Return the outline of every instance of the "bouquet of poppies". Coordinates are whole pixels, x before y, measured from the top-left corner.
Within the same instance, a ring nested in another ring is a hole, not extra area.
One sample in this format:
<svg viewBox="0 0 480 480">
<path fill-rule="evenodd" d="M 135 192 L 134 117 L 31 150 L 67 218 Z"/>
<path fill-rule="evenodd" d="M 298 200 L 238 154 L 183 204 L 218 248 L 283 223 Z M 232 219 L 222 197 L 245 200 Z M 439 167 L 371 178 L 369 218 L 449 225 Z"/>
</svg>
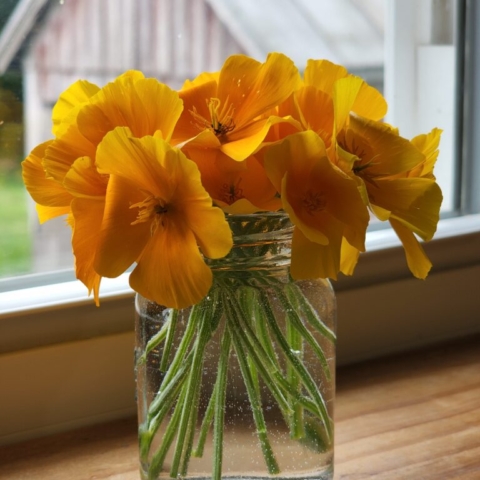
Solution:
<svg viewBox="0 0 480 480">
<path fill-rule="evenodd" d="M 229 217 L 260 212 L 285 211 L 293 225 L 290 274 L 294 279 L 335 278 L 340 273 L 351 275 L 364 248 L 366 232 L 371 216 L 391 224 L 404 246 L 408 266 L 415 277 L 426 278 L 431 266 L 418 239 L 429 241 L 435 233 L 442 196 L 433 173 L 441 132 L 438 128 L 409 140 L 401 136 L 396 128 L 381 121 L 388 109 L 384 97 L 367 82 L 328 60 L 309 60 L 302 74 L 287 56 L 272 52 L 263 64 L 242 54 L 229 57 L 219 72 L 201 74 L 177 91 L 137 71 L 128 71 L 102 88 L 81 79 L 62 93 L 52 112 L 54 138 L 36 147 L 23 162 L 23 181 L 35 202 L 40 222 L 65 214 L 71 230 L 76 274 L 98 303 L 101 277 L 117 277 L 134 265 L 130 277 L 130 286 L 144 297 L 175 310 L 206 303 L 214 281 L 208 259 L 221 259 L 233 248 Z M 168 386 L 159 388 L 162 401 L 189 398 L 177 383 L 176 397 L 167 397 Z M 330 420 L 323 410 L 308 403 L 323 423 L 331 443 Z M 144 427 L 143 451 L 147 453 L 156 420 Z M 223 348 L 226 359 L 237 331 L 231 330 Z M 181 370 L 180 362 L 166 377 L 173 379 Z M 168 327 L 157 341 L 168 341 Z M 243 357 L 241 342 L 236 347 L 238 357 Z M 196 369 L 194 356 L 188 368 Z M 295 297 L 292 303 L 301 304 L 303 299 Z M 273 465 L 267 449 L 267 465 Z"/>
<path fill-rule="evenodd" d="M 52 112 L 54 139 L 37 146 L 22 164 L 25 184 L 36 204 L 40 222 L 65 214 L 71 227 L 76 274 L 98 301 L 101 277 L 116 277 L 137 263 L 129 278 L 132 289 L 166 306 L 180 308 L 197 303 L 207 294 L 213 279 L 202 257 L 218 258 L 227 254 L 233 242 L 224 214 L 285 210 L 294 224 L 291 273 L 294 278 L 337 277 L 338 272 L 351 275 L 364 246 L 370 212 L 382 221 L 389 221 L 404 245 L 409 268 L 416 277 L 425 278 L 431 265 L 415 235 L 428 242 L 436 230 L 442 196 L 433 174 L 441 131 L 437 129 L 408 141 L 397 130 L 381 121 L 387 110 L 387 103 L 378 91 L 342 67 L 325 60 L 309 60 L 302 76 L 289 58 L 273 52 L 264 64 L 240 54 L 228 58 L 220 72 L 201 74 L 177 92 L 135 70 L 127 72 L 102 88 L 81 79 L 62 93 Z"/>
</svg>

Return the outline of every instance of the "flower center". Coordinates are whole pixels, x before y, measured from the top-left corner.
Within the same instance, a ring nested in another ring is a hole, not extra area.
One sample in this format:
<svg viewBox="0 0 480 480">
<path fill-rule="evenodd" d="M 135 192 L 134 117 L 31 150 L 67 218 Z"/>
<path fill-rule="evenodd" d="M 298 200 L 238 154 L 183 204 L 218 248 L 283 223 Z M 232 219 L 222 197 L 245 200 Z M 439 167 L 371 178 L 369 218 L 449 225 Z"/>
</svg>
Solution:
<svg viewBox="0 0 480 480">
<path fill-rule="evenodd" d="M 313 214 L 315 212 L 325 209 L 327 203 L 325 197 L 325 196 L 322 192 L 316 191 L 308 190 L 303 197 L 302 203 L 305 209 L 309 214 Z"/>
<path fill-rule="evenodd" d="M 236 201 L 240 199 L 244 198 L 243 191 L 240 187 L 241 178 L 239 178 L 236 184 L 223 184 L 220 190 L 220 194 L 219 199 L 226 203 L 230 205 Z"/>
<path fill-rule="evenodd" d="M 168 213 L 168 205 L 162 200 L 152 195 L 149 195 L 142 201 L 131 205 L 130 208 L 138 208 L 138 212 L 136 220 L 130 224 L 133 225 L 150 221 L 152 222 L 151 227 L 151 234 L 153 235 L 161 223 L 164 227 L 164 214 Z"/>
<path fill-rule="evenodd" d="M 221 109 L 220 110 L 221 101 L 217 98 L 211 98 L 206 101 L 208 107 L 210 119 L 204 117 L 198 113 L 195 107 L 189 110 L 194 120 L 194 124 L 200 129 L 202 130 L 206 128 L 210 129 L 218 138 L 230 132 L 236 127 L 232 116 L 234 111 L 233 105 L 228 103 L 228 97 Z"/>
<path fill-rule="evenodd" d="M 371 149 L 360 140 L 360 143 L 348 130 L 343 137 L 338 139 L 340 146 L 345 150 L 356 157 L 353 163 L 352 170 L 355 175 L 362 177 L 369 176 L 368 172 L 365 171 L 374 164 Z"/>
</svg>

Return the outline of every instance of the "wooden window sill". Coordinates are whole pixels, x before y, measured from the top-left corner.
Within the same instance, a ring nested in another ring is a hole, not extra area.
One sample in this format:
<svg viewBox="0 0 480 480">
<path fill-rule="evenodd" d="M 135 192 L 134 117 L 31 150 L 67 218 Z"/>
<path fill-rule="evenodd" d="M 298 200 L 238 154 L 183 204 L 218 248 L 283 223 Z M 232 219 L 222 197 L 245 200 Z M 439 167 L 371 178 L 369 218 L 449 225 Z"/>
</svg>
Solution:
<svg viewBox="0 0 480 480">
<path fill-rule="evenodd" d="M 335 479 L 364 479 L 480 479 L 480 336 L 470 338 L 424 350 L 338 369 L 337 380 Z M 0 448 L 0 479 L 71 480 L 97 479 L 139 480 L 137 458 L 136 419 L 127 419 Z"/>
</svg>

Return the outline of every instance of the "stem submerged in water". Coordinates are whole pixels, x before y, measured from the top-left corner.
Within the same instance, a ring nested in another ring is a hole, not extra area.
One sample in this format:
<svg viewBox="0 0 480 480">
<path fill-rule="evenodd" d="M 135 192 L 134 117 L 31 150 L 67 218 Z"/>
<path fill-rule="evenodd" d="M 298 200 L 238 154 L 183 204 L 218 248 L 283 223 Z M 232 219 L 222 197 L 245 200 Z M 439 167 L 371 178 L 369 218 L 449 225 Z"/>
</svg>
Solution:
<svg viewBox="0 0 480 480">
<path fill-rule="evenodd" d="M 212 432 L 212 479 L 220 480 L 222 476 L 227 386 L 231 356 L 235 356 L 241 373 L 261 451 L 269 474 L 278 474 L 281 470 L 269 432 L 264 411 L 266 394 L 271 408 L 272 400 L 281 414 L 293 440 L 314 446 L 318 451 L 331 444 L 333 436 L 332 423 L 327 411 L 326 402 L 303 361 L 307 351 L 316 358 L 316 368 L 320 368 L 328 379 L 329 369 L 323 349 L 307 327 L 312 324 L 315 330 L 321 330 L 323 339 L 332 340 L 331 331 L 319 320 L 301 290 L 280 284 L 261 286 L 243 285 L 236 288 L 217 282 L 207 298 L 191 309 L 188 319 L 184 319 L 177 311 L 171 311 L 163 328 L 147 345 L 140 358 L 143 363 L 161 344 L 164 348 L 157 367 L 163 374 L 162 381 L 146 413 L 147 417 L 140 428 L 140 448 L 142 463 L 149 466 L 148 479 L 156 479 L 165 466 L 172 479 L 187 476 L 190 459 L 202 457 L 208 437 Z M 205 405 L 200 402 L 204 381 L 204 364 L 211 351 L 217 351 L 216 365 L 207 364 L 216 378 Z M 281 308 L 284 326 L 280 326 L 275 316 Z M 154 440 L 162 427 L 164 433 L 153 450 Z M 167 454 L 171 462 L 166 465 Z"/>
</svg>

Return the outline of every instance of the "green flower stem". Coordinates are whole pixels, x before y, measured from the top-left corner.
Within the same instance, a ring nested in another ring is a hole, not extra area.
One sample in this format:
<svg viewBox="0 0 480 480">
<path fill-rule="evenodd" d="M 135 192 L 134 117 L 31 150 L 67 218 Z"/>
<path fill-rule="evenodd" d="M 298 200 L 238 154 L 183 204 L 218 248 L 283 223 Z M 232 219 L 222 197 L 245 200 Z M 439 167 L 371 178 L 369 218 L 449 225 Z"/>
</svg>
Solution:
<svg viewBox="0 0 480 480">
<path fill-rule="evenodd" d="M 255 316 L 258 309 L 258 305 L 255 301 L 254 289 L 247 287 L 245 288 L 240 288 L 238 292 L 239 294 L 239 299 L 244 316 L 244 321 L 250 324 L 253 330 L 252 322 L 259 323 L 263 323 L 254 320 L 259 318 Z M 260 396 L 260 386 L 258 378 L 258 372 L 252 359 L 248 356 L 248 363 L 251 376 L 258 396 Z M 265 349 L 270 358 L 274 361 L 276 367 L 278 370 L 278 366 L 275 360 L 275 356 L 272 348 L 269 350 Z M 264 347 L 266 346 L 261 342 Z"/>
<path fill-rule="evenodd" d="M 212 288 L 212 289 L 207 298 L 204 300 L 205 304 L 205 308 L 213 308 L 213 313 L 211 317 L 211 328 L 212 332 L 216 331 L 224 312 L 223 305 L 222 305 L 220 293 L 218 288 Z"/>
<path fill-rule="evenodd" d="M 196 422 L 196 413 L 198 406 L 198 397 L 201 386 L 201 375 L 206 345 L 211 335 L 211 325 L 204 316 L 199 326 L 199 331 L 195 347 L 195 352 L 189 377 L 187 385 L 187 392 L 183 407 L 174 455 L 170 471 L 170 476 L 175 479 L 179 472 L 180 461 L 184 452 L 184 448 L 185 442 L 189 428 L 195 428 L 191 424 Z"/>
<path fill-rule="evenodd" d="M 166 338 L 165 347 L 163 350 L 162 356 L 159 367 L 160 371 L 165 372 L 167 369 L 169 356 L 172 348 L 175 331 L 178 315 L 178 310 L 174 309 L 170 309 L 169 322 Z"/>
<path fill-rule="evenodd" d="M 201 360 L 203 366 L 204 355 L 207 344 L 216 328 L 218 327 L 219 321 L 222 315 L 223 309 L 216 300 L 218 295 L 212 292 L 212 297 L 208 296 L 205 300 L 204 311 L 200 334 L 201 336 L 204 328 L 207 335 L 202 346 L 200 346 L 202 355 Z M 188 466 L 192 453 L 195 432 L 195 428 L 198 416 L 199 401 L 200 393 L 202 386 L 202 372 L 200 367 L 198 381 L 198 385 L 195 389 L 192 405 L 190 405 L 191 411 L 187 431 L 187 440 L 181 470 L 182 476 L 187 476 Z M 210 302 L 213 296 L 213 302 Z M 228 354 L 227 356 L 227 365 L 228 363 Z"/>
<path fill-rule="evenodd" d="M 290 302 L 286 295 L 279 289 L 275 289 L 275 291 L 280 300 L 285 311 L 290 324 L 293 326 L 312 348 L 321 364 L 323 370 L 327 379 L 331 381 L 331 374 L 327 359 L 326 358 L 322 349 L 313 336 L 305 326 L 299 317 L 294 307 Z"/>
<path fill-rule="evenodd" d="M 176 435 L 182 412 L 187 390 L 184 385 L 173 414 L 164 433 L 161 445 L 155 453 L 152 458 L 148 472 L 148 480 L 156 480 L 163 466 L 164 461 L 170 447 Z"/>
<path fill-rule="evenodd" d="M 165 340 L 167 332 L 169 325 L 169 320 L 162 326 L 162 327 L 148 342 L 141 356 L 137 360 L 137 366 L 145 364 L 148 354 Z"/>
<path fill-rule="evenodd" d="M 290 434 L 292 438 L 299 439 L 304 437 L 305 433 L 303 413 L 303 408 L 298 401 L 294 401 L 294 412 L 290 422 Z M 292 325 L 288 311 L 286 309 L 286 330 L 287 340 L 291 348 L 295 353 L 297 355 L 303 355 L 303 342 L 301 337 L 296 329 Z M 295 391 L 301 392 L 301 384 L 299 376 L 291 364 L 292 363 L 287 363 L 287 380 Z"/>
<path fill-rule="evenodd" d="M 336 335 L 331 329 L 326 326 L 300 290 L 295 284 L 287 284 L 285 289 L 290 300 L 299 310 L 304 313 L 306 320 L 320 333 L 327 338 L 334 344 L 336 343 Z"/>
<path fill-rule="evenodd" d="M 214 392 L 212 396 L 215 395 L 214 406 L 214 433 L 213 440 L 214 446 L 213 463 L 212 480 L 221 480 L 222 474 L 224 421 L 227 379 L 228 367 L 231 344 L 231 338 L 229 330 L 225 328 L 222 341 L 221 350 L 217 374 L 217 378 Z"/>
<path fill-rule="evenodd" d="M 193 355 L 191 351 L 186 360 L 168 386 L 158 394 L 157 398 L 160 408 L 155 416 L 149 416 L 147 429 L 140 434 L 140 454 L 141 458 L 147 458 L 152 441 L 160 425 L 172 406 L 179 393 L 182 386 L 186 378 L 193 359 Z"/>
<path fill-rule="evenodd" d="M 303 364 L 295 354 L 293 354 L 289 345 L 283 334 L 278 326 L 273 312 L 268 301 L 268 298 L 264 292 L 260 292 L 261 302 L 268 323 L 285 355 L 294 367 L 306 388 L 315 400 L 320 411 L 321 417 L 322 420 L 326 429 L 328 440 L 331 443 L 333 439 L 333 434 L 331 421 L 328 414 L 325 402 L 310 374 Z"/>
<path fill-rule="evenodd" d="M 256 388 L 248 366 L 247 355 L 234 332 L 232 332 L 234 346 L 242 375 L 244 379 L 256 427 L 256 432 L 258 436 L 265 461 L 270 474 L 276 474 L 280 472 L 280 470 L 271 446 L 268 438 L 266 424 L 263 415 L 261 401 Z"/>
<path fill-rule="evenodd" d="M 182 337 L 182 339 L 177 349 L 171 364 L 162 382 L 159 393 L 157 395 L 150 405 L 148 412 L 149 417 L 153 417 L 161 406 L 161 398 L 159 401 L 160 392 L 169 385 L 173 378 L 177 373 L 181 365 L 185 360 L 185 356 L 193 338 L 198 321 L 198 317 L 201 312 L 200 306 L 196 304 L 192 309 L 188 320 L 187 327 Z"/>
<path fill-rule="evenodd" d="M 245 323 L 241 323 L 242 312 L 235 298 L 232 294 L 226 294 L 224 300 L 228 322 L 232 327 L 232 336 L 239 338 L 247 349 L 266 385 L 271 391 L 280 407 L 281 410 L 286 412 L 290 416 L 293 412 L 290 405 L 280 390 L 279 383 L 284 381 L 281 373 L 267 354 L 253 332 Z"/>
<path fill-rule="evenodd" d="M 217 379 L 211 396 L 206 410 L 204 416 L 200 429 L 198 438 L 197 447 L 193 450 L 192 455 L 199 458 L 203 456 L 204 448 L 208 432 L 213 421 L 214 415 L 219 378 L 220 378 L 217 373 Z"/>
</svg>

